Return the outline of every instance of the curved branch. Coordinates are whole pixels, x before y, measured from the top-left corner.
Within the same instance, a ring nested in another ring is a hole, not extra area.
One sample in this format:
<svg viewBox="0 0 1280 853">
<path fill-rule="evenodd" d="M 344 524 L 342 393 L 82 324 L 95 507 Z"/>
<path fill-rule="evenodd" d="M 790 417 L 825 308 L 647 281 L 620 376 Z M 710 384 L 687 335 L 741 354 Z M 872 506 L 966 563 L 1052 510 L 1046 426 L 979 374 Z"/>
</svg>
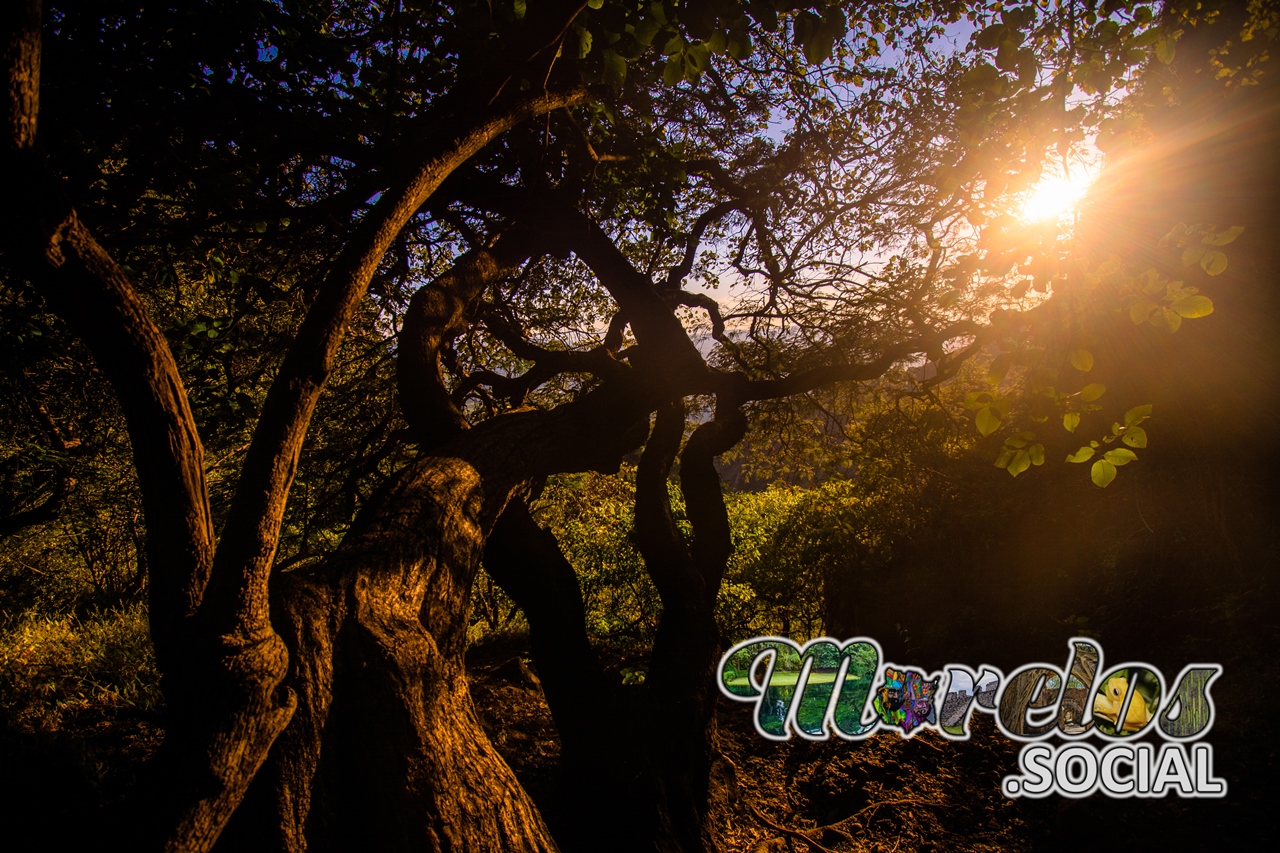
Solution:
<svg viewBox="0 0 1280 853">
<path fill-rule="evenodd" d="M 66 499 L 75 483 L 74 479 L 64 470 L 59 468 L 54 486 L 48 497 L 37 506 L 0 518 L 0 541 L 28 527 L 55 520 L 60 517 Z"/>
<path fill-rule="evenodd" d="M 424 144 L 408 177 L 382 195 L 337 258 L 301 326 L 264 403 L 221 540 L 207 598 L 217 599 L 216 611 L 231 614 L 233 622 L 267 623 L 266 587 L 286 500 L 312 413 L 324 387 L 349 320 L 391 242 L 446 177 L 491 140 L 530 117 L 588 99 L 585 88 L 562 92 L 538 93 L 482 111 L 467 125 L 448 122 Z"/>
<path fill-rule="evenodd" d="M 684 254 L 679 264 L 670 269 L 664 286 L 670 290 L 680 289 L 684 279 L 690 274 L 704 232 L 712 224 L 739 207 L 739 201 L 726 201 L 716 205 L 706 211 L 696 220 L 688 238 Z"/>
<path fill-rule="evenodd" d="M 636 268 L 600 225 L 559 194 L 552 192 L 535 192 L 488 182 L 474 177 L 455 188 L 459 200 L 476 207 L 514 217 L 540 233 L 560 251 L 573 251 L 588 266 L 617 303 L 640 344 L 645 345 L 658 368 L 655 372 L 671 378 L 705 376 L 707 368 L 698 351 L 650 278 Z"/>
<path fill-rule="evenodd" d="M 213 559 L 213 529 L 204 473 L 203 450 L 179 372 L 165 337 L 153 323 L 130 278 L 82 222 L 62 194 L 59 182 L 50 174 L 36 145 L 38 109 L 41 4 L 36 0 L 6 5 L 3 22 L 7 123 L 0 176 L 8 214 L 3 233 L 4 249 L 86 346 L 117 392 L 127 423 L 150 530 L 158 532 L 148 537 L 148 560 L 153 572 L 151 624 L 162 669 L 169 663 L 173 648 L 167 643 L 179 623 L 197 610 Z"/>
<path fill-rule="evenodd" d="M 687 513 L 694 535 L 690 548 L 693 565 L 702 580 L 703 604 L 709 607 L 713 605 L 732 550 L 732 539 L 720 475 L 714 464 L 716 457 L 734 447 L 746 433 L 747 419 L 741 410 L 732 406 L 718 405 L 715 418 L 697 428 L 689 439 L 681 456 L 680 481 Z"/>
<path fill-rule="evenodd" d="M 668 478 L 680 447 L 685 425 L 685 407 L 682 398 L 675 398 L 658 407 L 652 431 L 637 468 L 635 503 L 635 541 L 664 604 L 664 610 L 689 593 L 690 569 L 690 556 L 682 534 L 677 527 L 671 512 Z"/>
<path fill-rule="evenodd" d="M 962 321 L 946 329 L 885 348 L 879 357 L 867 362 L 849 362 L 827 365 L 775 379 L 761 380 L 745 380 L 726 375 L 725 391 L 741 400 L 757 400 L 774 399 L 803 393 L 841 381 L 866 381 L 880 377 L 897 362 L 913 354 L 926 352 L 939 347 L 947 341 L 964 336 L 979 336 L 983 340 L 1001 326 L 995 324 L 983 326 L 971 321 Z M 965 359 L 978 349 L 971 345 L 962 352 Z"/>
<path fill-rule="evenodd" d="M 526 242 L 517 235 L 506 234 L 499 238 L 490 248 L 473 250 L 460 257 L 450 269 L 413 294 L 397 342 L 396 378 L 399 403 L 421 450 L 443 443 L 467 427 L 467 422 L 446 389 L 440 367 L 440 349 L 458 335 L 469 322 L 469 310 L 489 285 L 515 270 L 531 254 Z"/>
<path fill-rule="evenodd" d="M 554 534 L 536 523 L 523 500 L 514 499 L 499 518 L 485 545 L 483 566 L 526 615 L 530 626 L 531 649 L 547 699 L 569 759 L 577 763 L 601 759 L 592 753 L 608 745 L 613 721 L 598 712 L 598 704 L 611 698 L 600 663 L 587 635 L 585 608 L 576 573 L 561 550 Z"/>
<path fill-rule="evenodd" d="M 535 368 L 529 372 L 538 376 L 537 385 L 557 374 L 567 372 L 590 373 L 604 379 L 621 377 L 631 369 L 616 359 L 607 346 L 603 345 L 587 350 L 552 350 L 537 345 L 526 339 L 520 329 L 495 311 L 490 311 L 484 321 L 489 333 L 521 359 L 535 362 Z"/>
</svg>

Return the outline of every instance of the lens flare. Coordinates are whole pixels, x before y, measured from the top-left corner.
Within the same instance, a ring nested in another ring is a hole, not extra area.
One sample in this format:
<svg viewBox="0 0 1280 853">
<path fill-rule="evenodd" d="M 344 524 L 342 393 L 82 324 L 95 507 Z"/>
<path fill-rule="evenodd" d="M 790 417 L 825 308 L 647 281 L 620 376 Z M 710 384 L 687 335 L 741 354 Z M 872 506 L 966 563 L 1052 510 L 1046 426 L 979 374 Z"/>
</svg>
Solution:
<svg viewBox="0 0 1280 853">
<path fill-rule="evenodd" d="M 1074 175 L 1068 177 L 1050 176 L 1043 179 L 1031 191 L 1023 205 L 1020 214 L 1021 219 L 1028 222 L 1040 222 L 1057 219 L 1069 213 L 1085 195 L 1092 181 L 1092 176 L 1080 170 Z"/>
</svg>

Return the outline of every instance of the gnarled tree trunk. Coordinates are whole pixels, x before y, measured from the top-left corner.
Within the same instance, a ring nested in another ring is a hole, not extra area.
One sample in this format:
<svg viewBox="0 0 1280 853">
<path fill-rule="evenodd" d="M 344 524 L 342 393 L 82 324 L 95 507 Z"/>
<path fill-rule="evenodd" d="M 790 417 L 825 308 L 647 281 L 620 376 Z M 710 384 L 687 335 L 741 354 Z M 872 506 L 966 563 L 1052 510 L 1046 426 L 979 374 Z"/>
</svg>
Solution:
<svg viewBox="0 0 1280 853">
<path fill-rule="evenodd" d="M 481 728 L 468 690 L 463 663 L 470 591 L 487 536 L 509 501 L 546 472 L 615 465 L 626 450 L 627 426 L 643 414 L 624 394 L 597 393 L 549 413 L 520 411 L 466 432 L 403 470 L 359 518 L 335 555 L 317 568 L 280 577 L 272 614 L 295 662 L 287 681 L 298 697 L 298 710 L 274 747 L 243 808 L 224 837 L 225 849 L 435 851 L 555 850 L 555 846 L 539 814 Z"/>
</svg>

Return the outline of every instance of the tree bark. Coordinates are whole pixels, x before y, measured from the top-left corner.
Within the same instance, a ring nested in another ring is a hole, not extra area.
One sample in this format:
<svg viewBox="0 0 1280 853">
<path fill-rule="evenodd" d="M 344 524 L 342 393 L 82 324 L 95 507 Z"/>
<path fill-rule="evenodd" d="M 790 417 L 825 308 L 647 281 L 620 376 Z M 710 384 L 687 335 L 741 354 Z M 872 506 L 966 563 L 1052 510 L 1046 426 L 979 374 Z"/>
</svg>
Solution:
<svg viewBox="0 0 1280 853">
<path fill-rule="evenodd" d="M 567 849 L 686 853 L 717 849 L 706 822 L 712 800 L 725 792 L 713 791 L 716 763 L 733 772 L 715 750 L 715 670 L 722 644 L 714 618 L 715 598 L 730 551 L 729 526 L 712 458 L 740 439 L 746 421 L 734 410 L 695 431 L 682 456 L 681 483 L 696 538 L 687 547 L 671 519 L 666 476 L 674 461 L 683 432 L 683 405 L 675 401 L 662 406 L 644 455 L 637 498 L 637 536 L 648 569 L 659 581 L 664 607 L 646 684 L 628 689 L 605 679 L 588 639 L 580 589 L 572 569 L 551 533 L 538 527 L 521 504 L 511 504 L 495 527 L 484 554 L 486 568 L 523 610 L 530 625 L 533 658 L 560 735 L 562 747 L 563 796 L 575 802 L 575 815 L 562 840 Z"/>
<path fill-rule="evenodd" d="M 201 852 L 212 847 L 294 710 L 294 695 L 280 684 L 288 668 L 285 645 L 272 627 L 267 588 L 281 521 L 303 439 L 352 313 L 391 241 L 448 175 L 495 137 L 531 116 L 587 99 L 585 89 L 501 96 L 517 67 L 554 47 L 583 5 L 575 0 L 540 5 L 503 57 L 444 101 L 431 117 L 439 121 L 345 246 L 308 313 L 267 396 L 216 553 L 199 437 L 172 353 L 123 270 L 95 239 L 60 193 L 37 147 L 42 4 L 37 0 L 23 0 L 0 11 L 4 66 L 6 126 L 0 176 L 9 206 L 4 237 L 5 253 L 34 281 L 51 306 L 86 344 L 117 391 L 129 427 L 147 520 L 151 627 L 168 707 L 167 738 L 154 764 L 145 814 L 132 821 L 143 846 Z M 406 658 L 424 647 L 385 613 L 378 584 L 361 581 L 370 598 L 355 629 L 349 648 L 388 655 L 381 668 L 394 681 L 412 682 L 414 666 L 430 672 L 433 696 L 459 679 L 450 666 Z M 310 660 L 295 669 L 321 672 L 325 664 Z M 455 703 L 432 701 L 445 720 Z M 451 819 L 444 802 L 435 803 L 444 827 Z M 518 809 L 506 818 L 516 827 L 523 820 Z M 345 648 L 332 665 L 349 659 Z M 483 773 L 485 756 L 472 769 Z"/>
<path fill-rule="evenodd" d="M 288 683 L 298 695 L 298 712 L 277 741 L 246 805 L 226 834 L 225 850 L 555 850 L 555 845 L 538 812 L 480 728 L 467 686 L 463 662 L 470 592 L 486 538 L 510 500 L 555 470 L 615 469 L 632 442 L 630 426 L 645 415 L 645 400 L 628 389 L 602 390 L 549 412 L 517 411 L 471 429 L 407 467 L 361 514 L 336 554 L 319 568 L 287 574 L 278 580 L 273 616 L 288 644 L 293 664 Z"/>
</svg>

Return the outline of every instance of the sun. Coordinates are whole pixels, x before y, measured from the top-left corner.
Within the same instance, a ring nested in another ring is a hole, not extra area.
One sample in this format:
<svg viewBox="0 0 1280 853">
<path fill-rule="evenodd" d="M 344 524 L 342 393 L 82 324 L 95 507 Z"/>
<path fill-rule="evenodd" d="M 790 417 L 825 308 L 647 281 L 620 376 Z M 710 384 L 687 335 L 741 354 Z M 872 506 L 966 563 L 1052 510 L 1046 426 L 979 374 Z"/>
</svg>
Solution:
<svg viewBox="0 0 1280 853">
<path fill-rule="evenodd" d="M 1071 176 L 1049 176 L 1041 180 L 1030 192 L 1020 211 L 1020 219 L 1029 222 L 1041 222 L 1057 219 L 1071 211 L 1085 195 L 1092 181 L 1092 177 L 1082 170 Z"/>
</svg>

